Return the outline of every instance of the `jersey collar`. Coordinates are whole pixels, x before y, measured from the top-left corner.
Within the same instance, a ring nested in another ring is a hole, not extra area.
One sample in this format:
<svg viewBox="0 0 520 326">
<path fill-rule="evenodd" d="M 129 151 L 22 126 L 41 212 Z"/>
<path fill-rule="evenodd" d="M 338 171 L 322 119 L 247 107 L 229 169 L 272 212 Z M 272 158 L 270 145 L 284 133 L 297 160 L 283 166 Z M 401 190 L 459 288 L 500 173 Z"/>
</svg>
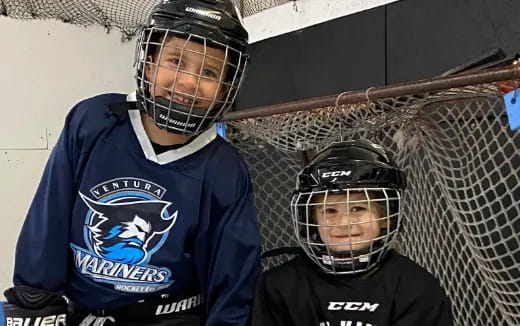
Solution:
<svg viewBox="0 0 520 326">
<path fill-rule="evenodd" d="M 157 155 L 154 150 L 150 140 L 144 129 L 141 118 L 141 111 L 137 110 L 129 110 L 128 112 L 131 124 L 145 156 L 149 160 L 161 165 L 167 164 L 179 160 L 198 151 L 215 139 L 217 135 L 216 126 L 214 125 L 209 129 L 197 136 L 188 144 L 177 149 L 173 149 Z M 127 102 L 136 102 L 136 93 L 134 92 L 127 95 Z"/>
</svg>

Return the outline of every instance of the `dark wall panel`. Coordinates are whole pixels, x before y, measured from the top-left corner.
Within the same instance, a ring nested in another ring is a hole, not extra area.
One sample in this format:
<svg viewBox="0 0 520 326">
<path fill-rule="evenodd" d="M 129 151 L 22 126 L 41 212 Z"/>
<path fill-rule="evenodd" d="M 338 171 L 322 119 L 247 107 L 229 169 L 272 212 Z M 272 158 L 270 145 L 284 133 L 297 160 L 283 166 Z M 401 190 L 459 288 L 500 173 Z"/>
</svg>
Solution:
<svg viewBox="0 0 520 326">
<path fill-rule="evenodd" d="M 509 54 L 520 52 L 520 0 L 403 0 L 387 6 L 387 74 L 388 83 L 392 83 L 430 77 L 440 74 L 481 54 L 493 48 L 500 47 Z"/>
<path fill-rule="evenodd" d="M 385 23 L 385 8 L 381 7 L 313 26 L 305 29 L 255 43 L 251 48 L 252 63 L 236 105 L 238 109 L 248 108 L 318 96 L 335 94 L 346 90 L 361 89 L 374 85 L 384 85 L 385 81 Z"/>
<path fill-rule="evenodd" d="M 354 90 L 435 76 L 499 46 L 509 54 L 520 52 L 520 0 L 402 0 L 392 4 L 344 17 L 256 43 L 251 46 L 252 63 L 242 91 L 239 95 L 236 107 L 241 109 L 337 93 L 347 90 Z"/>
</svg>

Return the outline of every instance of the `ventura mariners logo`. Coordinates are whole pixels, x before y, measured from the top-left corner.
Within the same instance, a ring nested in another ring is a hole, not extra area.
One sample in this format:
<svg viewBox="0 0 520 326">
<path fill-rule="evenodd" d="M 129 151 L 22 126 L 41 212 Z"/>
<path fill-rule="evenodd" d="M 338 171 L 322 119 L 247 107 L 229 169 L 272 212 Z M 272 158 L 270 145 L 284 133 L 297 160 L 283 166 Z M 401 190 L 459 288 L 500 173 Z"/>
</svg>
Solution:
<svg viewBox="0 0 520 326">
<path fill-rule="evenodd" d="M 71 244 L 76 268 L 79 272 L 97 281 L 113 284 L 116 290 L 135 293 L 146 293 L 158 291 L 168 286 L 174 281 L 170 281 L 171 273 L 169 269 L 148 265 L 150 258 L 163 244 L 176 220 L 178 211 L 169 214 L 170 202 L 161 200 L 165 192 L 165 189 L 149 181 L 133 178 L 119 178 L 105 182 L 94 187 L 90 190 L 93 200 L 80 192 L 80 196 L 89 209 L 85 218 L 84 237 L 88 250 Z"/>
</svg>

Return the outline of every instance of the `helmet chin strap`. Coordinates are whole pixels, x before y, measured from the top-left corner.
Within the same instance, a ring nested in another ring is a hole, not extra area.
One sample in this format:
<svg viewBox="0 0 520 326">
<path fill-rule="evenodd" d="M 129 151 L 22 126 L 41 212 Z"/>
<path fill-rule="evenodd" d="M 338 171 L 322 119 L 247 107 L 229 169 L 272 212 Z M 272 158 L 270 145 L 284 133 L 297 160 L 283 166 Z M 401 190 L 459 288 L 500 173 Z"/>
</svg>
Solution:
<svg viewBox="0 0 520 326">
<path fill-rule="evenodd" d="M 355 262 L 366 263 L 370 260 L 367 255 L 371 253 L 370 249 L 365 249 L 363 250 L 358 250 L 354 251 L 354 250 L 346 252 L 338 252 L 330 251 L 330 254 L 323 254 L 322 259 L 323 263 L 329 265 L 339 265 L 346 264 L 351 265 Z"/>
<path fill-rule="evenodd" d="M 156 96 L 158 97 L 150 97 L 156 100 L 154 101 L 160 105 L 160 108 L 164 108 L 165 110 L 169 109 L 170 105 L 173 107 L 174 106 L 187 114 L 189 114 L 193 115 L 197 117 L 204 117 L 206 114 L 208 109 L 202 108 L 193 107 L 185 106 L 181 104 L 173 102 L 170 100 L 164 97 Z M 215 116 L 209 114 L 205 117 L 211 119 Z"/>
<path fill-rule="evenodd" d="M 146 95 L 148 99 L 143 98 L 137 101 L 137 108 L 142 111 L 147 113 L 153 120 L 157 127 L 161 128 L 173 133 L 189 135 L 197 135 L 209 129 L 218 118 L 213 115 L 207 114 L 207 109 L 199 108 L 193 108 L 176 103 L 164 97 L 152 97 L 146 89 Z M 151 100 L 155 105 L 149 103 Z M 138 97 L 143 96 L 138 93 Z"/>
<path fill-rule="evenodd" d="M 317 259 L 334 274 L 342 274 L 344 273 L 353 274 L 366 271 L 373 268 L 376 264 L 370 263 L 371 258 L 375 260 L 374 253 L 379 251 L 383 246 L 380 239 L 371 244 L 373 246 L 361 250 L 357 250 L 335 251 L 328 248 L 326 244 L 314 245 L 314 249 L 310 251 L 313 252 L 316 260 Z M 315 242 L 317 242 L 318 233 L 312 236 Z M 384 253 L 381 258 L 385 255 Z"/>
</svg>

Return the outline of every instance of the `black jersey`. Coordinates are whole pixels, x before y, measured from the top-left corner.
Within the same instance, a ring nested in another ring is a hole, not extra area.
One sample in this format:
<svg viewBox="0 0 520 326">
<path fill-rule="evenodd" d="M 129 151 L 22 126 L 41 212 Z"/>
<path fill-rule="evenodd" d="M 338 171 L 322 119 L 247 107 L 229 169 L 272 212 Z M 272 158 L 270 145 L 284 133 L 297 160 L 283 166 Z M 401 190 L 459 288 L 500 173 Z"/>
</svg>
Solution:
<svg viewBox="0 0 520 326">
<path fill-rule="evenodd" d="M 409 259 L 392 250 L 377 269 L 361 275 L 336 276 L 323 273 L 318 267 L 303 254 L 286 263 L 265 272 L 258 286 L 253 313 L 253 326 L 265 325 L 302 326 L 408 326 L 416 325 L 427 326 L 452 326 L 452 317 L 449 302 L 437 280 L 424 269 Z"/>
</svg>

